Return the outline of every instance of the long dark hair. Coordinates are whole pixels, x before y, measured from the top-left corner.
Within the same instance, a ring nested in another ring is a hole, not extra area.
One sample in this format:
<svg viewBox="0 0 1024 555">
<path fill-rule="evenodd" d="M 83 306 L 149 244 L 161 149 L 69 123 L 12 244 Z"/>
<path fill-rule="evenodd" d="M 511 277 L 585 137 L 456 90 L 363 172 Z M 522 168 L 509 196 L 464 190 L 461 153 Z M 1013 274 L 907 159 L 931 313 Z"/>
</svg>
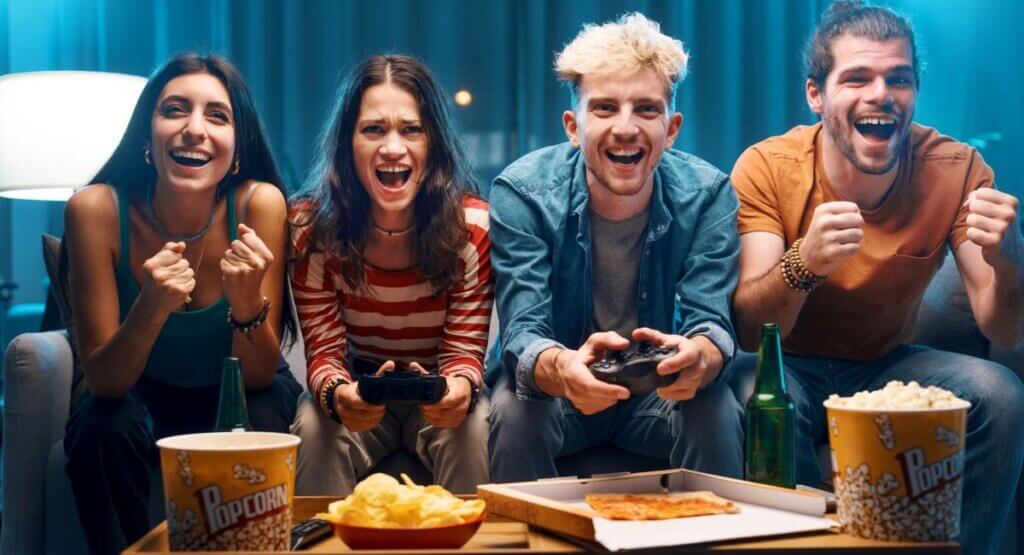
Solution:
<svg viewBox="0 0 1024 555">
<path fill-rule="evenodd" d="M 239 170 L 236 176 L 229 172 L 218 185 L 218 197 L 229 188 L 253 179 L 273 184 L 284 192 L 283 181 L 278 170 L 250 90 L 239 70 L 223 56 L 216 54 L 204 56 L 191 52 L 175 55 L 152 74 L 140 95 L 123 136 L 115 151 L 90 183 L 107 183 L 136 197 L 153 184 L 156 178 L 155 166 L 145 164 L 142 147 L 151 140 L 153 111 L 160 94 L 169 81 L 184 74 L 207 73 L 217 78 L 224 86 L 230 98 L 234 120 L 236 157 L 239 161 Z"/>
<path fill-rule="evenodd" d="M 143 147 L 152 138 L 152 115 L 159 96 L 169 81 L 182 75 L 201 73 L 209 74 L 217 78 L 228 92 L 234 119 L 235 145 L 235 157 L 239 162 L 239 170 L 236 175 L 229 171 L 217 186 L 217 197 L 224 195 L 229 188 L 253 180 L 272 184 L 286 194 L 282 178 L 277 167 L 251 92 L 241 72 L 226 58 L 217 54 L 202 55 L 192 52 L 176 54 L 153 73 L 141 93 L 121 140 L 111 156 L 89 183 L 107 183 L 120 193 L 139 200 L 154 183 L 157 177 L 155 167 L 145 163 Z M 296 323 L 286 287 L 285 304 L 282 308 L 282 340 L 296 337 Z"/>
<path fill-rule="evenodd" d="M 358 180 L 353 159 L 352 140 L 364 92 L 376 84 L 391 83 L 411 94 L 417 101 L 428 143 L 429 153 L 423 184 L 413 203 L 416 234 L 413 261 L 419 273 L 429 281 L 435 293 L 446 291 L 460 278 L 459 253 L 470 239 L 461 202 L 467 194 L 476 195 L 478 189 L 457 134 L 447 97 L 427 67 L 415 58 L 399 55 L 375 55 L 364 60 L 353 69 L 339 88 L 334 106 L 321 136 L 321 147 L 303 189 L 293 200 L 302 213 L 295 225 L 310 227 L 307 252 L 338 253 L 341 259 L 341 277 L 352 290 L 361 290 L 365 284 L 365 259 L 363 254 L 370 222 L 371 199 Z"/>
</svg>

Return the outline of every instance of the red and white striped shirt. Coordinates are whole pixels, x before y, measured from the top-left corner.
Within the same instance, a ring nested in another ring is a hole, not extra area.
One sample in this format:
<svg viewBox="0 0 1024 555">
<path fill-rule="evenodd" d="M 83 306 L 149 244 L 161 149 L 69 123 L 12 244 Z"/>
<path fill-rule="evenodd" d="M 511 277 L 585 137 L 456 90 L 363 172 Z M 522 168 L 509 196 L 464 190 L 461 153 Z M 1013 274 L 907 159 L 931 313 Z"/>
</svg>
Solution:
<svg viewBox="0 0 1024 555">
<path fill-rule="evenodd" d="M 446 376 L 463 375 L 479 388 L 483 385 L 483 366 L 494 294 L 493 276 L 490 263 L 489 217 L 486 202 L 467 196 L 462 202 L 470 238 L 458 257 L 462 278 L 448 291 L 432 297 L 431 284 L 415 270 L 387 271 L 367 266 L 365 272 L 367 288 L 361 292 L 349 290 L 340 273 L 341 260 L 337 254 L 307 253 L 309 227 L 295 227 L 291 238 L 297 262 L 291 269 L 290 278 L 305 346 L 308 388 L 317 400 L 321 399 L 322 388 L 335 376 L 352 382 L 346 353 L 381 363 L 388 359 L 403 363 L 417 362 L 429 371 Z M 300 205 L 291 216 L 294 223 L 305 210 Z"/>
</svg>

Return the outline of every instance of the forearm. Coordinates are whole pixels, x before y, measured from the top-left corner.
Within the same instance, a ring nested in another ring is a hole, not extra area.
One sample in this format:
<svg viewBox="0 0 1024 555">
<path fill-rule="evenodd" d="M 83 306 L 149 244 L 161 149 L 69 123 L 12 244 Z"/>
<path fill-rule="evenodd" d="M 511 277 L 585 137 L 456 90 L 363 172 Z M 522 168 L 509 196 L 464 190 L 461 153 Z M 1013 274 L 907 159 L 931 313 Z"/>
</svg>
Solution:
<svg viewBox="0 0 1024 555">
<path fill-rule="evenodd" d="M 469 380 L 474 387 L 478 388 L 483 387 L 483 364 L 482 357 L 467 355 L 447 357 L 444 361 L 440 363 L 438 370 L 439 375 L 447 377 L 461 376 Z"/>
<path fill-rule="evenodd" d="M 734 295 L 734 308 L 738 338 L 742 349 L 749 351 L 756 351 L 759 343 L 761 325 L 769 322 L 779 324 L 781 337 L 786 337 L 791 331 L 807 297 L 807 293 L 796 291 L 788 286 L 783 278 L 779 265 L 775 265 L 764 275 L 739 284 Z"/>
<path fill-rule="evenodd" d="M 124 321 L 107 341 L 83 356 L 82 365 L 89 391 L 95 396 L 111 398 L 122 398 L 133 388 L 142 374 L 151 351 L 169 314 L 157 315 L 140 301 L 135 303 Z"/>
<path fill-rule="evenodd" d="M 564 384 L 559 376 L 558 369 L 558 365 L 559 357 L 568 354 L 568 350 L 557 347 L 553 347 L 544 351 L 538 356 L 534 372 L 534 379 L 537 386 L 543 393 L 556 398 L 565 396 Z"/>
<path fill-rule="evenodd" d="M 988 285 L 982 290 L 977 307 L 977 318 L 980 329 L 987 338 L 998 345 L 1012 349 L 1024 336 L 1024 278 L 1024 272 L 1019 267 L 1000 273 L 995 271 Z"/>
<path fill-rule="evenodd" d="M 699 387 L 702 388 L 714 381 L 719 376 L 724 364 L 724 356 L 716 344 L 707 337 L 702 335 L 693 336 L 693 341 L 697 342 L 702 348 L 706 365 L 706 370 L 703 376 Z"/>
<path fill-rule="evenodd" d="M 272 325 L 268 321 L 249 333 L 243 333 L 237 330 L 232 332 L 232 355 L 238 358 L 242 364 L 243 380 L 246 388 L 255 389 L 265 389 L 273 383 L 280 357 L 280 345 L 277 333 Z"/>
</svg>

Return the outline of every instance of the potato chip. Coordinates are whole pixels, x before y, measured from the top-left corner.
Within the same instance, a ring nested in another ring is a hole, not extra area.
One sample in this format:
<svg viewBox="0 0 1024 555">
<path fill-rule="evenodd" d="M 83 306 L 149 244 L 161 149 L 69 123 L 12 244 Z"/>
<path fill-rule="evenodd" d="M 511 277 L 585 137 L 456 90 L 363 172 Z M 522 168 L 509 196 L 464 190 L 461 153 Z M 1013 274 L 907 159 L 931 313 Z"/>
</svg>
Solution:
<svg viewBox="0 0 1024 555">
<path fill-rule="evenodd" d="M 377 473 L 370 476 L 358 484 L 354 489 L 354 494 L 366 504 L 376 506 L 383 506 L 393 501 L 396 496 L 399 485 L 398 481 L 387 474 Z"/>
<path fill-rule="evenodd" d="M 479 518 L 486 506 L 484 501 L 459 499 L 439 485 L 424 486 L 415 484 L 407 475 L 401 474 L 402 483 L 390 476 L 378 473 L 370 476 L 359 483 L 347 498 L 329 504 L 327 513 L 319 513 L 316 517 L 331 522 L 356 526 L 382 528 L 418 528 L 459 524 Z"/>
</svg>

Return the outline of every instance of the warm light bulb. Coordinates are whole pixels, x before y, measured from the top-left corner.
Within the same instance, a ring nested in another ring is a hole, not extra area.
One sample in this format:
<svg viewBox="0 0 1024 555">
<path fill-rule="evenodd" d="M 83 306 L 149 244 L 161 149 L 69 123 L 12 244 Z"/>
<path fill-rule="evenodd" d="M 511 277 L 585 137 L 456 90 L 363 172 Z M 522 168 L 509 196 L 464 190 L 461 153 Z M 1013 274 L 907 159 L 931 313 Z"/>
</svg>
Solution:
<svg viewBox="0 0 1024 555">
<path fill-rule="evenodd" d="M 472 94 L 468 91 L 464 89 L 459 89 L 454 95 L 454 100 L 457 105 L 462 106 L 467 106 L 471 103 L 473 99 Z"/>
</svg>

